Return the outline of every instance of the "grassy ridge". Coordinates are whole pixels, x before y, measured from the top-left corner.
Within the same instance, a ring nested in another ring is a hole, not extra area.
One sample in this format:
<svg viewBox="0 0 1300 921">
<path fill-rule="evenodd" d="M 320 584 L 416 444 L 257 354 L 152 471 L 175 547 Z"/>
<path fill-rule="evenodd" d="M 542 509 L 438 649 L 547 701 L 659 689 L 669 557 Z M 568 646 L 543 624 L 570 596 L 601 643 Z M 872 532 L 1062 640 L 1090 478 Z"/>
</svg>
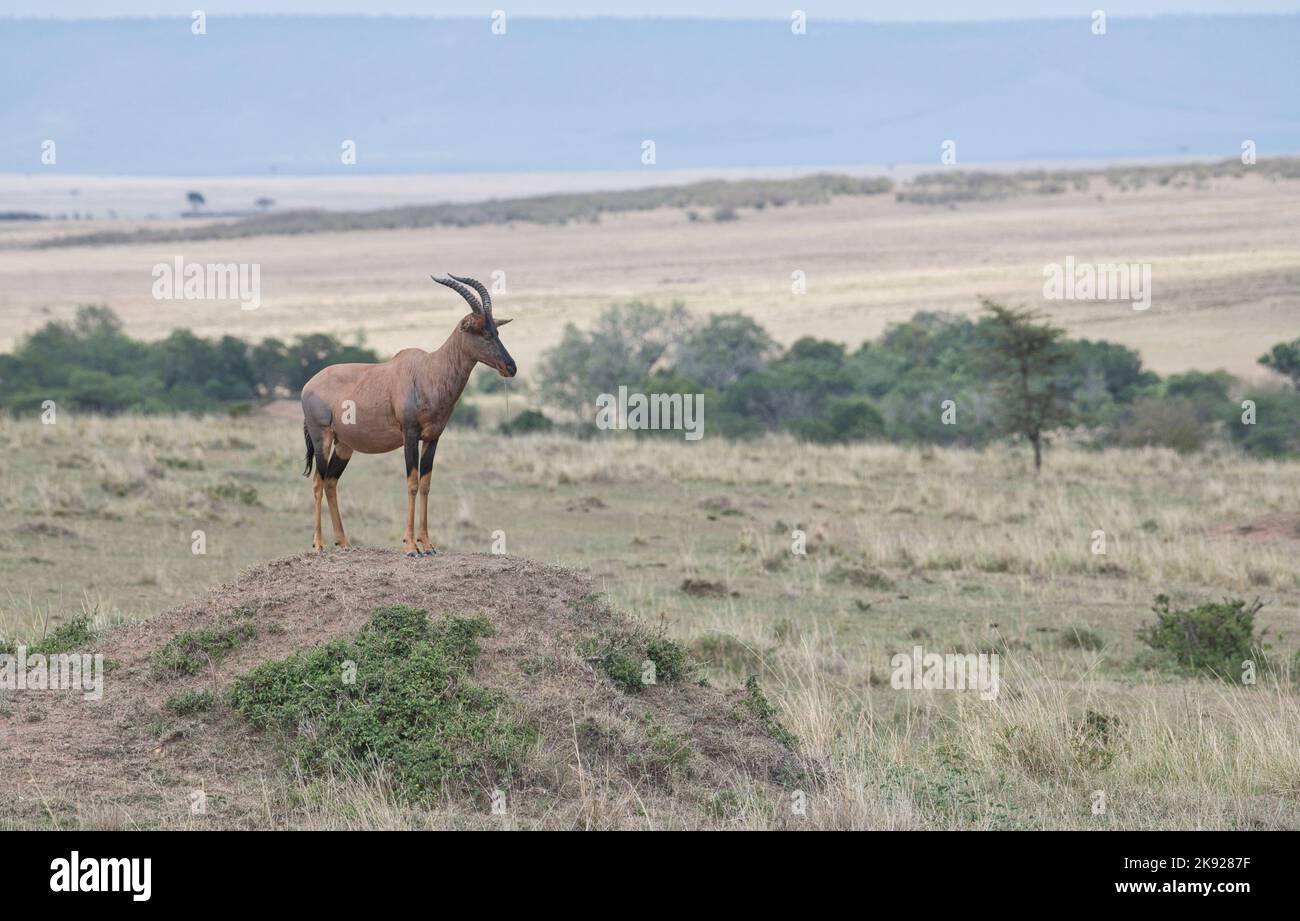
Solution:
<svg viewBox="0 0 1300 921">
<path fill-rule="evenodd" d="M 1210 178 L 1241 178 L 1253 172 L 1272 180 L 1300 180 L 1300 157 L 1277 157 L 1246 165 L 1235 159 L 1207 163 L 999 172 L 951 168 L 922 174 L 897 188 L 892 180 L 823 173 L 790 179 L 708 180 L 689 184 L 626 190 L 568 193 L 354 211 L 296 210 L 255 215 L 236 220 L 165 229 L 144 227 L 133 231 L 99 231 L 42 239 L 30 245 L 35 248 L 243 239 L 249 237 L 437 227 L 463 227 L 521 222 L 556 225 L 578 222 L 598 222 L 602 215 L 670 208 L 691 209 L 692 220 L 702 216 L 693 209 L 711 210 L 715 221 L 735 220 L 738 209 L 822 204 L 838 196 L 877 195 L 894 191 L 898 201 L 924 205 L 948 205 L 1094 189 L 1099 182 L 1112 191 L 1138 190 L 1148 185 L 1202 188 Z"/>
<path fill-rule="evenodd" d="M 884 194 L 894 187 L 889 179 L 859 179 L 841 175 L 819 174 L 787 180 L 704 181 L 687 185 L 603 192 L 569 193 L 465 203 L 447 203 L 351 212 L 311 210 L 291 211 L 254 216 L 227 223 L 214 223 L 168 230 L 142 229 L 130 233 L 109 231 L 75 235 L 41 241 L 37 247 L 47 247 L 235 239 L 258 236 L 429 227 L 461 227 L 518 222 L 560 225 L 572 222 L 598 222 L 602 214 L 652 210 L 656 208 L 714 208 L 722 216 L 742 207 L 755 208 L 821 204 L 834 196 Z"/>
</svg>

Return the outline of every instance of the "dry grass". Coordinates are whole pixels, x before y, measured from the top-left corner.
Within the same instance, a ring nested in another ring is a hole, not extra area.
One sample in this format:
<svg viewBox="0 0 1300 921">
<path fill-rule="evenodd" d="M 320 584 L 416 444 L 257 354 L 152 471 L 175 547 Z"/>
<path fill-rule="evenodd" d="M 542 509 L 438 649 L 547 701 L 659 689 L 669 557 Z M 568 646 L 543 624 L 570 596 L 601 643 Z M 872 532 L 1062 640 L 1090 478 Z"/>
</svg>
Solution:
<svg viewBox="0 0 1300 921">
<path fill-rule="evenodd" d="M 432 515 L 439 544 L 487 552 L 495 530 L 504 530 L 509 553 L 587 567 L 613 602 L 692 647 L 721 687 L 737 687 L 757 672 L 782 721 L 827 768 L 803 815 L 736 785 L 718 804 L 656 818 L 656 827 L 1089 828 L 1300 828 L 1300 699 L 1286 670 L 1249 688 L 1144 668 L 1134 631 L 1159 591 L 1181 602 L 1260 596 L 1273 660 L 1285 664 L 1300 646 L 1300 532 L 1238 530 L 1254 520 L 1300 520 L 1300 465 L 1212 454 L 1183 457 L 1164 451 L 1051 449 L 1041 479 L 1033 480 L 1024 450 L 918 450 L 886 445 L 826 448 L 774 437 L 750 444 L 606 438 L 582 443 L 551 435 L 514 439 L 455 431 L 439 449 Z M 145 617 L 227 579 L 250 563 L 306 549 L 310 502 L 295 424 L 269 419 L 74 419 L 62 416 L 58 425 L 0 420 L 0 437 L 14 446 L 0 489 L 0 564 L 10 589 L 0 600 L 0 633 L 38 635 L 46 623 L 87 608 L 115 618 Z M 380 780 L 334 784 L 270 778 L 271 801 L 295 804 L 286 823 L 308 827 L 491 827 L 504 819 L 446 807 L 420 813 L 394 807 Z M 895 691 L 889 686 L 890 656 L 919 643 L 932 650 L 1001 649 L 1004 687 L 996 702 L 944 691 Z M 371 545 L 396 546 L 405 505 L 400 462 L 395 456 L 354 459 L 339 491 L 352 539 Z M 635 814 L 635 796 L 599 765 L 582 765 L 582 782 L 542 827 L 607 827 Z M 718 582 L 726 591 L 715 598 L 680 591 L 686 577 Z M 1079 648 L 1061 638 L 1080 625 L 1101 636 L 1100 649 Z M 807 532 L 808 556 L 790 554 L 794 528 Z M 190 553 L 192 530 L 207 532 L 208 555 Z M 1096 529 L 1106 531 L 1106 555 L 1091 553 Z M 1105 813 L 1091 812 L 1097 790 L 1105 795 Z"/>
</svg>

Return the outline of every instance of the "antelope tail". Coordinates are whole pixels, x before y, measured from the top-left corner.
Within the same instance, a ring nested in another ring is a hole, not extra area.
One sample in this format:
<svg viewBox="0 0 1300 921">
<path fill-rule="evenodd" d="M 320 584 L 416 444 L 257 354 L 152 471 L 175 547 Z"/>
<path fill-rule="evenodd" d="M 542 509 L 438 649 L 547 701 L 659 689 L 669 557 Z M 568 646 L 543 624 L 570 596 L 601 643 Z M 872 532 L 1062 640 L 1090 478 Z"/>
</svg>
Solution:
<svg viewBox="0 0 1300 921">
<path fill-rule="evenodd" d="M 304 477 L 310 476 L 312 472 L 314 452 L 314 445 L 305 420 L 303 428 L 306 444 L 306 464 L 303 473 Z"/>
</svg>

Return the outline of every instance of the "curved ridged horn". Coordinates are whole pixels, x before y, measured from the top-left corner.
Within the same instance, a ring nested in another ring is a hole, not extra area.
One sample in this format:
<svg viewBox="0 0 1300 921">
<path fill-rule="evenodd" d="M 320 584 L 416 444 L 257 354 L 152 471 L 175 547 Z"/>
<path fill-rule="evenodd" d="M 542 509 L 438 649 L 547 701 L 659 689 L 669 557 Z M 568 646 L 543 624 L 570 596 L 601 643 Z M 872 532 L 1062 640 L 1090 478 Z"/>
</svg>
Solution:
<svg viewBox="0 0 1300 921">
<path fill-rule="evenodd" d="M 483 315 L 484 311 L 483 308 L 470 290 L 455 279 L 455 276 L 447 277 L 439 277 L 430 275 L 433 281 L 448 287 L 460 294 L 469 304 L 474 314 Z"/>
<path fill-rule="evenodd" d="M 480 282 L 474 278 L 452 275 L 450 275 L 451 278 L 468 285 L 478 292 L 485 312 L 490 315 L 492 311 L 492 304 L 490 294 L 487 288 Z"/>
</svg>

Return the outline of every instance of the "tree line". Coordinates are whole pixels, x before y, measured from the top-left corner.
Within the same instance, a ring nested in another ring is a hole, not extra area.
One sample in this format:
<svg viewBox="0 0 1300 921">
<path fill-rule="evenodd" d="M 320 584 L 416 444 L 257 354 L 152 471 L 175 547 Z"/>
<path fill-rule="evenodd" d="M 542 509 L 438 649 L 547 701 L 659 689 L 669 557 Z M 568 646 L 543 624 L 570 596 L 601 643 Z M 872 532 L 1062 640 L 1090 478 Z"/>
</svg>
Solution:
<svg viewBox="0 0 1300 921">
<path fill-rule="evenodd" d="M 246 406 L 272 398 L 296 396 L 307 381 L 324 366 L 340 362 L 375 362 L 379 358 L 361 343 L 348 345 L 327 334 L 306 334 L 287 341 L 269 337 L 255 343 L 229 335 L 214 339 L 203 339 L 187 329 L 176 329 L 163 339 L 149 343 L 127 336 L 113 311 L 100 306 L 82 306 L 71 323 L 52 321 L 20 342 L 14 352 L 0 355 L 0 408 L 16 413 L 39 410 L 46 399 L 71 409 L 105 413 L 208 412 Z"/>
<path fill-rule="evenodd" d="M 1011 435 L 1027 441 L 1039 466 L 1048 435 L 1069 428 L 1096 446 L 1167 446 L 1186 453 L 1226 439 L 1253 455 L 1271 457 L 1300 453 L 1300 340 L 1279 344 L 1259 361 L 1281 376 L 1277 386 L 1249 386 L 1225 371 L 1192 371 L 1163 378 L 1143 366 L 1138 352 L 1116 343 L 1071 338 L 1032 309 L 1009 307 L 984 298 L 978 317 L 923 311 L 852 350 L 838 342 L 805 336 L 783 350 L 757 322 L 737 312 L 694 320 L 680 303 L 666 308 L 639 302 L 610 307 L 586 333 L 569 324 L 560 343 L 543 357 L 537 381 L 542 403 L 579 432 L 590 431 L 594 397 L 624 385 L 649 393 L 706 393 L 706 432 L 739 439 L 779 431 L 819 444 L 867 441 L 979 446 Z"/>
<path fill-rule="evenodd" d="M 1093 446 L 1164 446 L 1186 453 L 1226 441 L 1257 457 L 1300 455 L 1300 339 L 1276 344 L 1258 361 L 1279 376 L 1275 386 L 1248 385 L 1226 371 L 1192 371 L 1163 377 L 1143 367 L 1138 352 L 1116 343 L 1071 338 L 1030 309 L 1008 307 L 986 299 L 978 317 L 921 311 L 855 348 L 809 335 L 782 349 L 761 325 L 739 312 L 695 318 L 680 303 L 665 307 L 639 302 L 610 306 L 587 332 L 568 324 L 560 342 L 544 355 L 533 378 L 540 408 L 521 413 L 499 428 L 509 434 L 557 429 L 585 437 L 595 433 L 594 400 L 623 386 L 645 393 L 705 394 L 707 434 L 743 440 L 776 431 L 823 445 L 877 440 L 913 444 L 980 446 L 1008 436 L 1025 440 L 1039 465 L 1048 437 L 1067 429 Z M 15 413 L 38 411 L 46 400 L 80 411 L 154 413 L 230 411 L 275 398 L 295 397 L 314 374 L 331 363 L 379 361 L 361 341 L 349 345 L 326 333 L 252 342 L 229 335 L 210 340 L 180 328 L 159 341 L 143 342 L 125 334 L 117 317 L 105 307 L 83 306 L 71 322 L 50 322 L 0 357 L 0 408 Z M 466 398 L 455 415 L 461 425 L 477 425 L 478 409 Z M 503 385 L 494 375 L 478 375 L 475 391 L 489 392 Z"/>
</svg>

